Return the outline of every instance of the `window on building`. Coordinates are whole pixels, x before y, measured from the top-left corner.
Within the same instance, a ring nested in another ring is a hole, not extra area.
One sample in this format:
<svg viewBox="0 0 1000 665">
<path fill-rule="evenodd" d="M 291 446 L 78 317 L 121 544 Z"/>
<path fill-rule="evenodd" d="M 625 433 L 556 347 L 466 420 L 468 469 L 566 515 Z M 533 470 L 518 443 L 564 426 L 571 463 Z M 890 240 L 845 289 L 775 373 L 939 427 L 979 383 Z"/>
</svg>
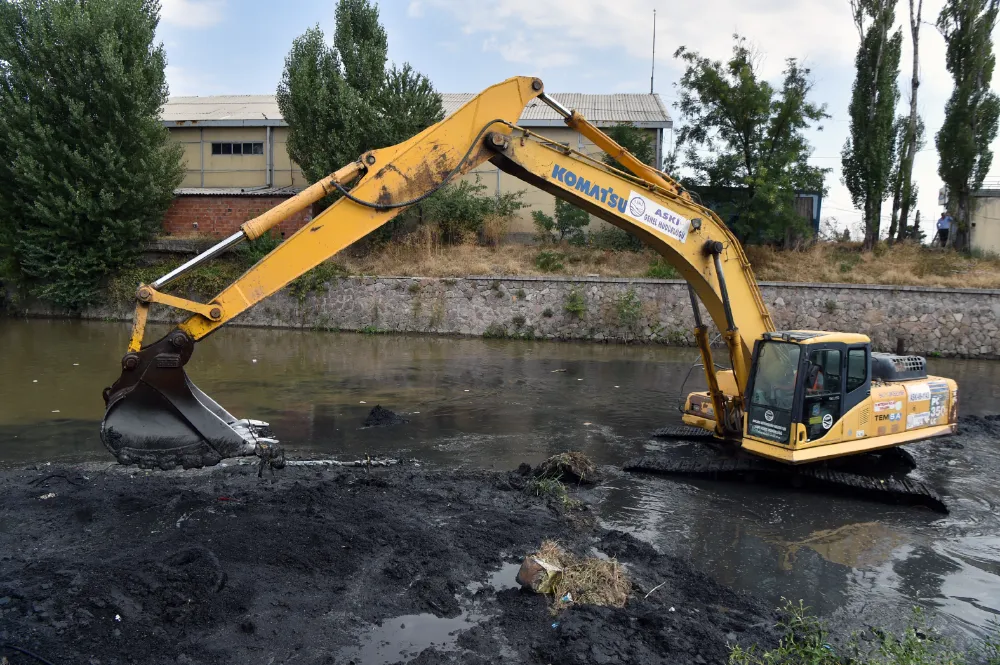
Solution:
<svg viewBox="0 0 1000 665">
<path fill-rule="evenodd" d="M 226 142 L 212 142 L 212 155 L 264 155 L 263 142 L 242 142 L 238 143 Z"/>
</svg>

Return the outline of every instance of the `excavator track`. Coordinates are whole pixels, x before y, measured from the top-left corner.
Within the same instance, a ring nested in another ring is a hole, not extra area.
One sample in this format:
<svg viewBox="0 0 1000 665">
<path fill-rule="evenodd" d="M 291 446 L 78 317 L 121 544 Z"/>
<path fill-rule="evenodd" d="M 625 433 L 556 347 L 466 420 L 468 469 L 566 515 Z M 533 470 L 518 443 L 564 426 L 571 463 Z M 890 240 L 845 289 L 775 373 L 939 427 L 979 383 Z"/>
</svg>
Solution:
<svg viewBox="0 0 1000 665">
<path fill-rule="evenodd" d="M 663 426 L 653 431 L 650 435 L 655 438 L 663 438 L 700 441 L 711 440 L 715 438 L 714 433 L 704 429 L 697 427 L 682 425 Z"/>
<path fill-rule="evenodd" d="M 646 472 L 665 475 L 722 480 L 737 480 L 787 486 L 808 490 L 826 491 L 890 503 L 925 507 L 937 512 L 948 513 L 948 509 L 943 499 L 932 489 L 923 483 L 906 478 L 882 477 L 844 472 L 821 467 L 792 467 L 770 462 L 762 459 L 736 458 L 709 461 L 679 460 L 660 455 L 641 457 L 628 461 L 622 469 L 631 472 Z"/>
</svg>

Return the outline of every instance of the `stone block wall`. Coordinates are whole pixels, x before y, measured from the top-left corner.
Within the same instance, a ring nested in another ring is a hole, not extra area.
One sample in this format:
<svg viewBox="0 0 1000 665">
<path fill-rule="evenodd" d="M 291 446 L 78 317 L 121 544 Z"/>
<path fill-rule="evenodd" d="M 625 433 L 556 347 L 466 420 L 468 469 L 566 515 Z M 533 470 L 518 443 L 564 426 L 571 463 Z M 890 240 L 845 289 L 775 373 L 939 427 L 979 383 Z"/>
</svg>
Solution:
<svg viewBox="0 0 1000 665">
<path fill-rule="evenodd" d="M 374 277 L 340 278 L 304 295 L 280 292 L 233 320 L 233 325 L 291 327 L 331 330 L 449 334 L 494 337 L 605 341 L 640 341 L 693 346 L 693 323 L 686 283 L 678 280 L 534 277 L 508 278 L 475 277 L 456 279 Z M 907 353 L 1000 359 L 1000 291 L 854 285 L 763 283 L 760 287 L 778 329 L 813 329 L 863 333 L 871 337 L 876 350 L 894 351 L 900 338 Z M 129 319 L 131 306 L 95 307 L 83 313 L 84 318 Z M 156 305 L 151 313 L 152 321 L 181 321 L 184 314 Z M 61 313 L 36 306 L 30 313 L 42 316 L 57 316 Z"/>
</svg>

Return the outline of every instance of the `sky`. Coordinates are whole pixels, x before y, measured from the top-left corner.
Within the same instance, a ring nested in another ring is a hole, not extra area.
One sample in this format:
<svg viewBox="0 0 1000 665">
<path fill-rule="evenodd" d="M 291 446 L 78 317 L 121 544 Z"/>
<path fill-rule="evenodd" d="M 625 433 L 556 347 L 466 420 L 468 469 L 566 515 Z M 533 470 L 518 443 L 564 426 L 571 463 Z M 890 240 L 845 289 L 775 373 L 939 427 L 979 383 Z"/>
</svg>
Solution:
<svg viewBox="0 0 1000 665">
<path fill-rule="evenodd" d="M 812 70 L 814 102 L 826 105 L 830 118 L 808 134 L 814 148 L 810 162 L 830 170 L 821 215 L 837 228 L 851 228 L 857 238 L 862 218 L 841 181 L 840 153 L 849 132 L 848 111 L 858 39 L 847 0 L 382 0 L 377 3 L 388 36 L 390 61 L 410 63 L 442 92 L 476 92 L 513 75 L 541 76 L 549 92 L 649 92 L 651 69 L 655 64 L 653 87 L 667 105 L 678 128 L 683 121 L 673 106 L 682 69 L 673 54 L 681 45 L 714 59 L 726 59 L 731 52 L 734 32 L 744 36 L 764 53 L 763 75 L 779 85 L 786 58 L 795 57 Z M 159 34 L 168 55 L 167 76 L 171 95 L 273 94 L 280 79 L 284 60 L 294 38 L 316 24 L 332 39 L 335 0 L 163 0 Z M 944 0 L 924 0 L 920 36 L 920 78 L 918 109 L 927 126 L 926 145 L 916 158 L 914 168 L 923 228 L 927 235 L 940 214 L 938 160 L 933 138 L 940 127 L 952 83 L 945 66 L 945 43 L 933 25 Z M 901 0 L 896 9 L 897 24 L 903 29 L 899 114 L 908 114 L 912 54 L 909 31 L 909 4 Z M 988 179 L 1000 180 L 1000 157 L 998 153 Z M 653 10 L 657 10 L 655 60 L 652 54 Z M 883 203 L 883 226 L 887 228 L 891 201 Z M 1000 153 L 1000 139 L 992 147 Z M 995 75 L 992 88 L 1000 87 Z"/>
</svg>

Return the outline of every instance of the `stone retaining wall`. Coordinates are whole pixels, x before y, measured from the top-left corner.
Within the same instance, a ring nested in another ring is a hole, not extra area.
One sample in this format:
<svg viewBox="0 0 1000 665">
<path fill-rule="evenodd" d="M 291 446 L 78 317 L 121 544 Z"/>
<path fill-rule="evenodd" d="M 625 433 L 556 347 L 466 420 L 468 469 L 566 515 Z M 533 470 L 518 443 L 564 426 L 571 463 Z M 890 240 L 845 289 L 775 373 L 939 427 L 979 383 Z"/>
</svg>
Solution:
<svg viewBox="0 0 1000 665">
<path fill-rule="evenodd" d="M 685 281 L 611 278 L 501 278 L 475 277 L 457 279 L 352 277 L 339 279 L 299 298 L 282 291 L 237 318 L 233 324 L 376 332 L 409 332 L 500 337 L 608 341 L 636 340 L 691 346 L 693 320 Z M 817 329 L 869 334 L 877 350 L 894 351 L 901 338 L 907 353 L 985 358 L 1000 358 L 1000 290 L 962 290 L 916 287 L 769 283 L 760 284 L 777 329 Z M 130 306 L 98 307 L 84 313 L 84 318 L 127 319 L 132 315 Z M 178 312 L 155 306 L 151 320 L 179 320 Z M 31 315 L 58 316 L 60 312 L 31 307 Z"/>
</svg>

